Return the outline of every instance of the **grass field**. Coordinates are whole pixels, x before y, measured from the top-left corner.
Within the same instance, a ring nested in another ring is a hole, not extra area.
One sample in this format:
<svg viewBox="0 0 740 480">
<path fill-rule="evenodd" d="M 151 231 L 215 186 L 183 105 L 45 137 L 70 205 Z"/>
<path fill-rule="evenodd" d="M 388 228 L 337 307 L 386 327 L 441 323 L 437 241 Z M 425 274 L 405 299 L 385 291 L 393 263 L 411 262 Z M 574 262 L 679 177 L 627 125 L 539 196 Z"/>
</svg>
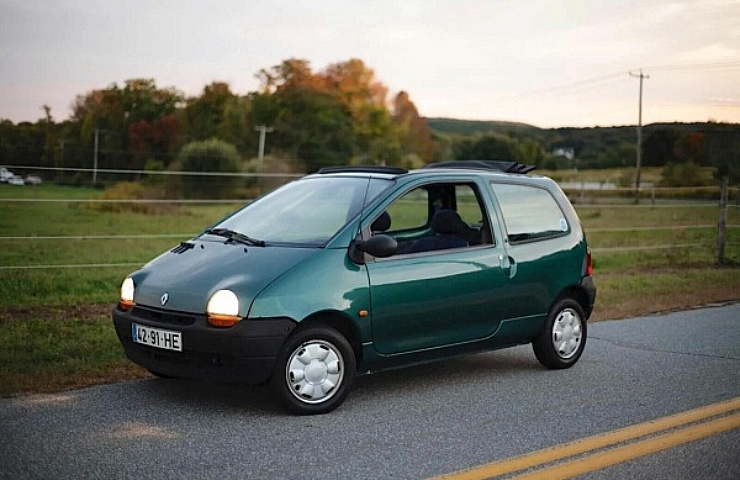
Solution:
<svg viewBox="0 0 740 480">
<path fill-rule="evenodd" d="M 47 391 L 146 376 L 146 372 L 127 361 L 114 333 L 109 312 L 117 300 L 120 283 L 126 274 L 237 208 L 239 204 L 186 204 L 159 208 L 160 213 L 139 213 L 90 202 L 102 196 L 98 190 L 47 185 L 24 188 L 0 184 L 0 395 Z M 576 205 L 594 254 L 595 278 L 600 292 L 592 322 L 713 303 L 740 300 L 740 267 L 716 267 L 718 206 L 714 203 L 674 202 L 610 205 L 602 203 Z M 740 260 L 740 208 L 733 207 L 728 210 L 728 246 L 725 254 L 736 261 Z"/>
</svg>

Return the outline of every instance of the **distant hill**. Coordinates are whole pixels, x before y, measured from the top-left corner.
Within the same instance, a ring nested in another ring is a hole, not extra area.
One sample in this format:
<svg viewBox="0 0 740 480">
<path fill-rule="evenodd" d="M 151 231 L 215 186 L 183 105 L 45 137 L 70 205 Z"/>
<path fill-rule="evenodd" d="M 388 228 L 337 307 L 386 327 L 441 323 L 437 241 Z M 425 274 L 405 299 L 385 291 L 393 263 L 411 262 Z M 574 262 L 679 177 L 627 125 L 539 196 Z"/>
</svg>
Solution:
<svg viewBox="0 0 740 480">
<path fill-rule="evenodd" d="M 510 132 L 527 134 L 536 136 L 541 129 L 532 125 L 514 122 L 466 120 L 446 118 L 426 118 L 427 123 L 430 128 L 436 132 L 443 134 L 456 134 L 464 136 L 499 132 Z"/>
<path fill-rule="evenodd" d="M 603 168 L 630 165 L 634 162 L 637 137 L 635 125 L 603 127 L 565 127 L 546 129 L 522 123 L 499 121 L 488 121 L 441 118 L 426 118 L 427 123 L 432 130 L 441 137 L 448 137 L 453 144 L 466 137 L 473 138 L 494 134 L 504 135 L 509 138 L 516 144 L 525 144 L 533 138 L 544 151 L 557 156 L 565 155 L 576 160 L 579 165 L 587 165 L 593 168 Z M 643 128 L 643 149 L 645 165 L 662 165 L 674 157 L 675 141 L 692 132 L 708 133 L 713 132 L 730 133 L 734 135 L 740 134 L 740 125 L 707 122 L 699 123 L 676 123 L 647 124 Z"/>
</svg>

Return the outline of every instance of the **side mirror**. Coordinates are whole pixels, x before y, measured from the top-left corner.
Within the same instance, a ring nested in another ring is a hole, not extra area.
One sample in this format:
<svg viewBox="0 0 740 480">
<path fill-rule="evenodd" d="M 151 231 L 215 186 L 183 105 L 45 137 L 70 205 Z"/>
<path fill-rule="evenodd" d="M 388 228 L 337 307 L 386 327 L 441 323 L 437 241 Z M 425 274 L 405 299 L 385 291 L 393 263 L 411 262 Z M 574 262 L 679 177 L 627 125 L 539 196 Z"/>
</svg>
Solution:
<svg viewBox="0 0 740 480">
<path fill-rule="evenodd" d="M 375 257 L 384 258 L 392 256 L 397 252 L 398 246 L 397 241 L 393 238 L 387 235 L 381 234 L 377 234 L 365 241 L 357 239 L 354 242 L 354 247 L 361 252 L 367 253 Z"/>
</svg>

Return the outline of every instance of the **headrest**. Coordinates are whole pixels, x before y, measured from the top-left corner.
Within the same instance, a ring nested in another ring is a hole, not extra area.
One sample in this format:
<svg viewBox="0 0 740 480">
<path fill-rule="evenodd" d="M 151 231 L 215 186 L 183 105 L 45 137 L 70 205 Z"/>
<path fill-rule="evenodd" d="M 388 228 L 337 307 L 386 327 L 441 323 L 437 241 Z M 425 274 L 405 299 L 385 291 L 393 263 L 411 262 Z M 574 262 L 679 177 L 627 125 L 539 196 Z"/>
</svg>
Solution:
<svg viewBox="0 0 740 480">
<path fill-rule="evenodd" d="M 455 211 L 451 210 L 439 210 L 434 215 L 431 222 L 431 228 L 435 233 L 446 234 L 453 234 L 462 232 L 465 229 L 466 225 Z"/>
<path fill-rule="evenodd" d="M 371 225 L 371 231 L 376 232 L 383 232 L 387 230 L 391 227 L 391 216 L 385 211 L 376 219 L 375 219 Z"/>
</svg>

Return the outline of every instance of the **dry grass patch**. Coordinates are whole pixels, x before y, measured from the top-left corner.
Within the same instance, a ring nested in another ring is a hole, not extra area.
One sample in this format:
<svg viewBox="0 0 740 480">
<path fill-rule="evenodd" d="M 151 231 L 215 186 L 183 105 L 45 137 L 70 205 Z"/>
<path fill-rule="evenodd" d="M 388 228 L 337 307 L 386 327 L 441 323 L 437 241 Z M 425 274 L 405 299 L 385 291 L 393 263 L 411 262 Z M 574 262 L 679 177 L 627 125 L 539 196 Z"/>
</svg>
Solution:
<svg viewBox="0 0 740 480">
<path fill-rule="evenodd" d="M 740 301 L 740 268 L 693 268 L 671 269 L 649 272 L 597 274 L 595 278 L 598 290 L 596 305 L 590 321 L 597 321 L 633 317 L 697 307 L 710 304 Z"/>
</svg>

